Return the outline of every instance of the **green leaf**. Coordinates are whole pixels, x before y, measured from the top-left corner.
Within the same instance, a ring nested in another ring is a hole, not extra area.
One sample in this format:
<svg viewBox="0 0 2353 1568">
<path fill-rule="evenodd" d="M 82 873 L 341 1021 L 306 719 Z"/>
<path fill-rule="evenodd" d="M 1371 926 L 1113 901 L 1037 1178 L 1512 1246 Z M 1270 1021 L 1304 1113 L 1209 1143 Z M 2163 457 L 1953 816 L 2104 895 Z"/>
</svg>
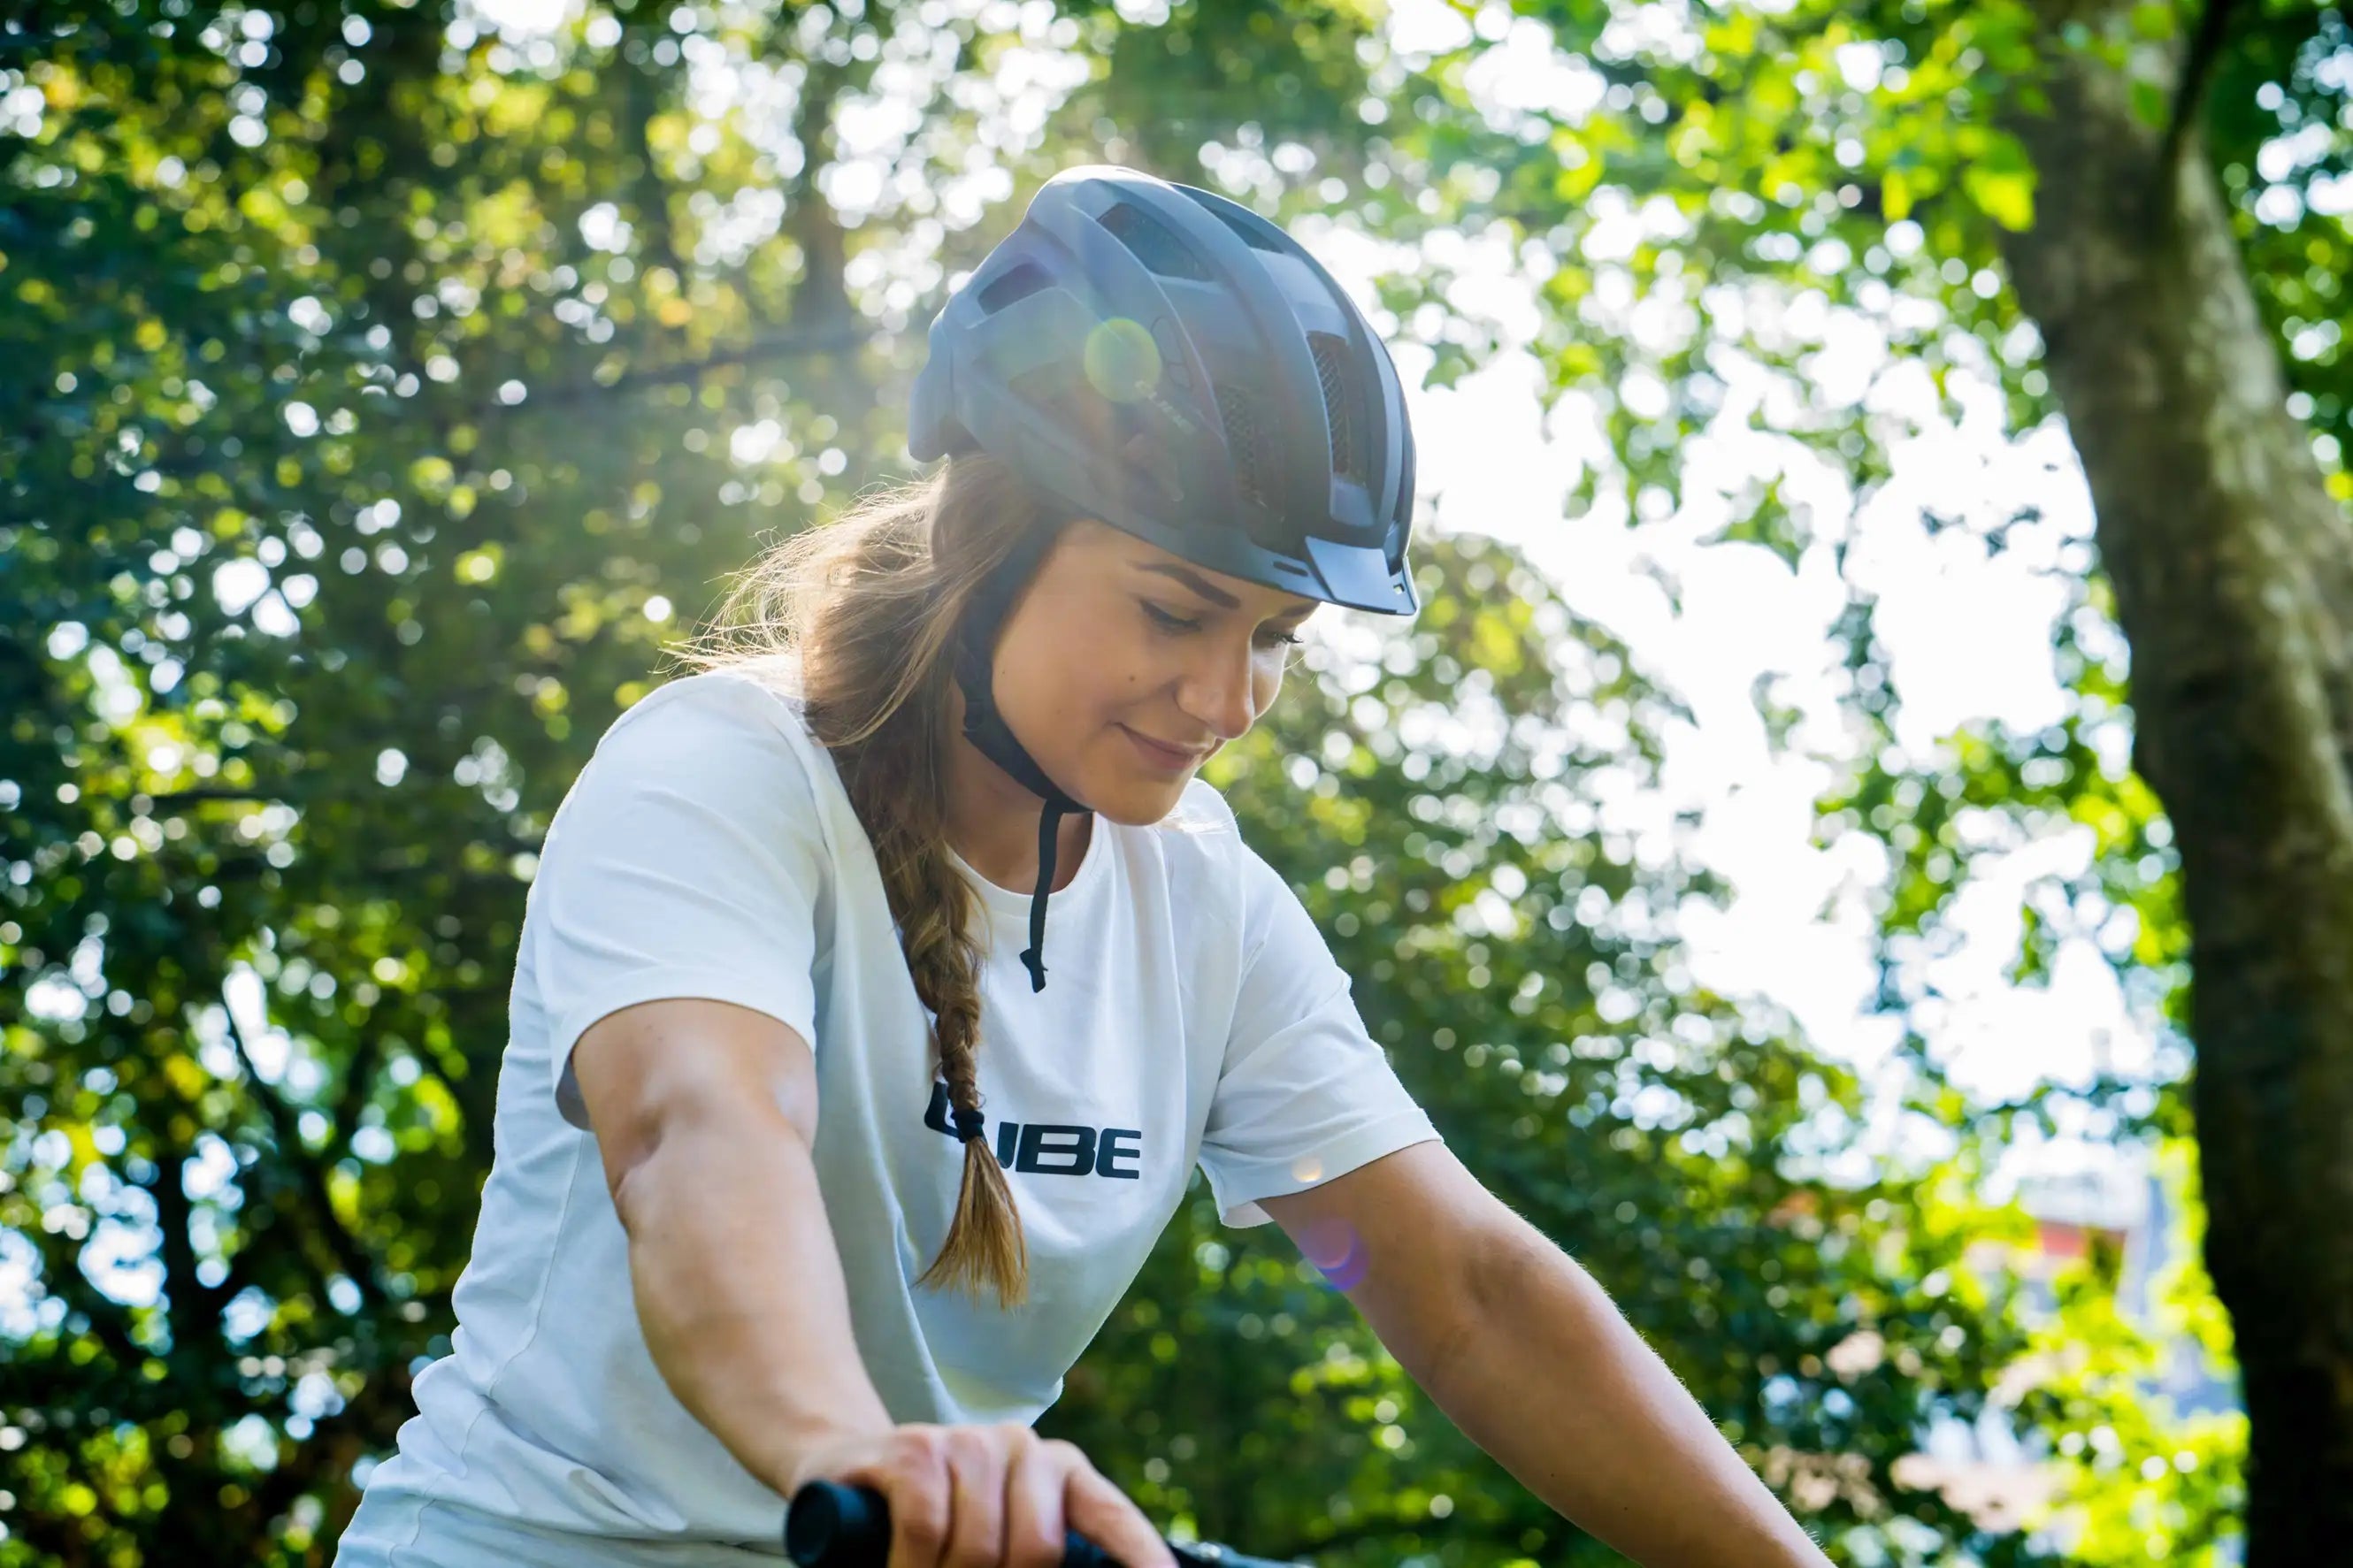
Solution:
<svg viewBox="0 0 2353 1568">
<path fill-rule="evenodd" d="M 1981 165 L 1965 170 L 1962 184 L 1974 203 L 1997 224 L 2014 232 L 2031 228 L 2034 216 L 2034 175 L 2031 170 L 2004 174 Z"/>
<path fill-rule="evenodd" d="M 2179 32 L 2179 25 L 2173 6 L 2150 1 L 2132 7 L 2129 17 L 2132 31 L 2138 37 L 2150 42 L 2160 42 L 2172 38 Z"/>
</svg>

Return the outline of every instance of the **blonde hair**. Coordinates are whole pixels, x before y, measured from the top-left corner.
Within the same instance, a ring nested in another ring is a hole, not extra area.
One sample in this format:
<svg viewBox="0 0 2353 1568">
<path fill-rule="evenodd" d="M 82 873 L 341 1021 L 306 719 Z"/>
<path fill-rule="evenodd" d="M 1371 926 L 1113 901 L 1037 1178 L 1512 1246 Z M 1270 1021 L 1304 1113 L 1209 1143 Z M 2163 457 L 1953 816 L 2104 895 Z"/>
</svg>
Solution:
<svg viewBox="0 0 2353 1568">
<path fill-rule="evenodd" d="M 871 841 L 917 995 L 932 1017 L 937 1065 L 955 1109 L 977 1115 L 978 951 L 972 931 L 976 895 L 950 860 L 944 828 L 953 736 L 950 727 L 957 628 L 975 594 L 1024 538 L 1046 523 L 1039 495 L 1001 463 L 977 453 L 955 456 L 931 479 L 864 496 L 835 521 L 794 534 L 746 567 L 722 605 L 712 632 L 676 653 L 689 666 L 705 670 L 782 660 L 794 668 L 809 729 L 831 752 L 857 815 Z M 962 1184 L 945 1242 L 919 1283 L 963 1289 L 976 1299 L 988 1286 L 1006 1308 L 1027 1300 L 1027 1250 L 1011 1190 L 985 1138 L 965 1139 Z"/>
</svg>

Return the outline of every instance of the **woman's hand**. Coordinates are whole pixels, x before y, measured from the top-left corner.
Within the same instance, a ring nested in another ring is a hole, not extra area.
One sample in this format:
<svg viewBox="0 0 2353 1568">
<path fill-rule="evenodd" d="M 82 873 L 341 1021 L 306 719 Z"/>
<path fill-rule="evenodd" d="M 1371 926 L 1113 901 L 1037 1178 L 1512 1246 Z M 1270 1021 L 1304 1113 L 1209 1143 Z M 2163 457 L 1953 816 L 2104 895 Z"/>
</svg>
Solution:
<svg viewBox="0 0 2353 1568">
<path fill-rule="evenodd" d="M 893 1531 L 888 1568 L 1059 1568 L 1066 1530 L 1077 1531 L 1128 1568 L 1176 1568 L 1175 1558 L 1144 1514 L 1073 1444 L 1042 1437 L 1023 1425 L 952 1426 L 907 1423 L 883 1432 L 846 1435 L 806 1450 L 786 1495 L 809 1480 L 827 1479 L 873 1488 L 887 1499 Z"/>
</svg>

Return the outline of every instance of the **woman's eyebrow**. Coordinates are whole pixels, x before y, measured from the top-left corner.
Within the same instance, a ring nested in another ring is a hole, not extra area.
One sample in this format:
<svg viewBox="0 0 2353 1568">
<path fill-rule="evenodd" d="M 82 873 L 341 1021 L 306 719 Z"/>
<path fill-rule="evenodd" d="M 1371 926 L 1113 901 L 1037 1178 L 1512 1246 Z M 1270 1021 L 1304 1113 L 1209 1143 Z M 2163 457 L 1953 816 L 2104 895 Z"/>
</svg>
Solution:
<svg viewBox="0 0 2353 1568">
<path fill-rule="evenodd" d="M 1240 600 L 1211 584 L 1196 573 L 1184 566 L 1172 563 L 1138 563 L 1136 570 L 1166 576 L 1178 583 L 1218 607 L 1229 610 L 1240 608 Z"/>
</svg>

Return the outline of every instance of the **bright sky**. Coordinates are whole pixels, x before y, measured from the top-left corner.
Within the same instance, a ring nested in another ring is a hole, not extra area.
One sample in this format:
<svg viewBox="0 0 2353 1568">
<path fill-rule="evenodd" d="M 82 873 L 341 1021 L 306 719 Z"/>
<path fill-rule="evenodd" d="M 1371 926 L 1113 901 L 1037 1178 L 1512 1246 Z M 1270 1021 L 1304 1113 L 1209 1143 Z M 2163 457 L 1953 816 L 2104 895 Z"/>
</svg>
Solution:
<svg viewBox="0 0 2353 1568">
<path fill-rule="evenodd" d="M 1490 532 L 1528 549 L 1576 609 L 1612 629 L 1689 705 L 1698 723 L 1669 731 L 1660 816 L 1688 802 L 1704 812 L 1694 851 L 1737 889 L 1722 915 L 1685 920 L 1695 974 L 1724 993 L 1767 994 L 1788 1007 L 1818 1046 L 1866 1065 L 1884 1058 L 1890 1027 L 1862 1012 L 1876 983 L 1866 945 L 1873 922 L 1861 898 L 1883 870 L 1874 855 L 1812 847 L 1812 803 L 1838 779 L 1822 763 L 1772 752 L 1749 693 L 1760 674 L 1781 672 L 1778 700 L 1808 714 L 1795 741 L 1844 754 L 1830 626 L 1844 598 L 1824 548 L 1809 554 L 1797 574 L 1760 546 L 1698 543 L 1678 517 L 1628 529 L 1622 503 L 1565 522 L 1560 504 L 1595 444 L 1573 421 L 1543 419 L 1534 362 L 1514 353 L 1446 391 L 1419 393 L 1414 408 L 1419 447 L 1438 526 Z M 1903 700 L 1897 741 L 1915 756 L 1957 726 L 1995 719 L 2031 731 L 2064 712 L 2050 655 L 2060 586 L 2025 566 L 2090 526 L 2083 481 L 2062 433 L 2010 440 L 2000 429 L 1999 399 L 1979 396 L 1957 426 L 1936 419 L 1932 394 L 1918 414 L 1930 431 L 1898 456 L 1895 481 L 1856 520 L 1855 574 L 1880 595 L 1878 624 Z M 2048 990 L 2020 990 L 2000 978 L 2020 946 L 2020 889 L 2032 877 L 2083 865 L 2089 837 L 2080 829 L 2032 848 L 1974 864 L 1977 889 L 1962 901 L 1968 942 L 1938 973 L 1957 1005 L 1938 1036 L 1961 1079 L 1985 1095 L 2015 1096 L 2042 1076 L 2088 1077 L 2096 1030 L 2109 1030 L 2118 1064 L 2145 1053 L 2105 958 L 2084 943 L 2064 952 Z M 1930 537 L 1918 520 L 1922 498 L 1934 495 L 1940 510 L 2008 516 L 2015 498 L 2031 493 L 2042 504 L 2044 521 L 2013 531 L 2010 553 L 1995 557 L 1966 529 Z M 1743 459 L 1774 461 L 1769 438 L 1712 450 L 1732 471 L 1691 469 L 1729 488 Z M 1682 584 L 1680 612 L 1640 565 L 1655 562 Z M 1852 509 L 1844 500 L 1816 513 L 1833 531 Z M 1742 412 L 1736 397 L 1722 416 L 1736 427 Z"/>
</svg>

